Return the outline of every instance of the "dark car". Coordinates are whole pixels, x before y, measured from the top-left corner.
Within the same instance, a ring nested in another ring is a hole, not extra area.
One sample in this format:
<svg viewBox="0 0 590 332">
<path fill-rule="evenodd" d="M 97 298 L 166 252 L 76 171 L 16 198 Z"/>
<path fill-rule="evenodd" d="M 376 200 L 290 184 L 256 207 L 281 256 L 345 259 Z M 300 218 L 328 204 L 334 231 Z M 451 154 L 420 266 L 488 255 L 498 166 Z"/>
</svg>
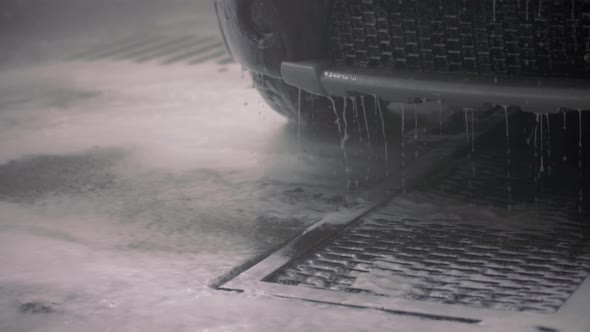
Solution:
<svg viewBox="0 0 590 332">
<path fill-rule="evenodd" d="M 329 97 L 366 96 L 375 101 L 406 103 L 437 102 L 460 107 L 479 108 L 483 104 L 514 106 L 532 112 L 555 112 L 566 109 L 590 109 L 590 0 L 298 0 L 216 0 L 217 14 L 228 49 L 234 58 L 252 73 L 257 87 L 263 96 L 275 110 L 293 119 L 322 121 L 334 116 Z"/>
</svg>

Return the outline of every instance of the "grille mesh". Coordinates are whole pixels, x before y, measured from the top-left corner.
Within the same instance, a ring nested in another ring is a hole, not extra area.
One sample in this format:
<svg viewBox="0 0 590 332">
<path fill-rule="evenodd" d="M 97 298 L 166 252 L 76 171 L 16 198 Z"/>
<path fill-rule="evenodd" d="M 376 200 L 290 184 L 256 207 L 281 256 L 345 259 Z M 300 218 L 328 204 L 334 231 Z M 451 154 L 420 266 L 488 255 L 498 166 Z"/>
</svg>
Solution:
<svg viewBox="0 0 590 332">
<path fill-rule="evenodd" d="M 330 40 L 333 59 L 336 63 L 364 67 L 396 69 L 430 72 L 452 72 L 491 75 L 571 77 L 590 78 L 590 0 L 547 0 L 543 1 L 521 0 L 405 0 L 336 0 L 330 21 Z"/>
</svg>

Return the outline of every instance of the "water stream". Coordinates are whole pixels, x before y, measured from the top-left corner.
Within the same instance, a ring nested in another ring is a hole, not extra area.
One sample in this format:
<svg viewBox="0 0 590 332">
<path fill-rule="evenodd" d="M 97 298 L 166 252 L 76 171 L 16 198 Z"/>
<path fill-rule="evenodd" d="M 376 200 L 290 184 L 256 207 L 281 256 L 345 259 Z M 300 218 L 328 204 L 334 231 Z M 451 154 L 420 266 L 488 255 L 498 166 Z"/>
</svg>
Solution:
<svg viewBox="0 0 590 332">
<path fill-rule="evenodd" d="M 364 118 L 367 135 L 367 138 L 369 146 L 371 145 L 371 139 L 369 125 L 366 111 L 365 96 L 362 96 L 361 99 L 361 105 Z"/>
<path fill-rule="evenodd" d="M 578 183 L 579 183 L 578 206 L 578 212 L 582 212 L 583 197 L 582 174 L 582 151 L 583 147 L 582 140 L 583 133 L 582 128 L 583 128 L 582 123 L 582 110 L 578 108 L 579 122 L 579 130 L 578 153 L 578 161 L 579 179 Z"/>
<path fill-rule="evenodd" d="M 401 156 L 402 178 L 402 188 L 404 193 L 406 193 L 406 180 L 405 182 L 406 172 L 405 168 L 406 162 L 406 152 L 405 131 L 405 108 L 404 104 L 401 104 Z"/>
<path fill-rule="evenodd" d="M 386 132 L 385 125 L 382 108 L 380 98 L 376 95 L 374 95 L 375 102 L 376 106 L 375 107 L 379 114 L 381 123 L 383 136 L 384 140 L 384 148 L 385 168 L 385 176 L 389 176 L 388 157 L 388 148 Z"/>
<path fill-rule="evenodd" d="M 345 145 L 346 141 L 346 137 L 343 133 L 342 126 L 342 121 L 338 113 L 336 101 L 333 97 L 328 97 L 332 104 L 332 109 L 334 114 L 336 118 L 335 122 L 337 126 L 340 139 L 340 147 L 343 154 L 345 171 L 346 179 L 346 194 L 348 198 L 350 179 L 348 164 L 348 158 Z"/>
<path fill-rule="evenodd" d="M 301 148 L 301 89 L 298 89 L 298 113 L 297 117 L 298 119 L 297 138 L 299 148 Z"/>
<path fill-rule="evenodd" d="M 511 160 L 510 139 L 510 135 L 509 118 L 508 109 L 507 105 L 500 105 L 503 107 L 505 116 L 506 138 L 506 144 L 507 176 L 507 182 L 508 204 L 508 208 L 511 212 L 512 208 L 512 192 L 511 169 Z"/>
</svg>

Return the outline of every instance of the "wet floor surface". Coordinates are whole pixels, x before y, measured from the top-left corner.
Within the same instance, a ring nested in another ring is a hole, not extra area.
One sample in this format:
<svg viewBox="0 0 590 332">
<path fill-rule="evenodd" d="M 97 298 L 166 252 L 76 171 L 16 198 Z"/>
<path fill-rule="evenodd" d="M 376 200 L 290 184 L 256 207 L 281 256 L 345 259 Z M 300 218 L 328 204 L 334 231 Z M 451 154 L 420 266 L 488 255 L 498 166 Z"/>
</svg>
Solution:
<svg viewBox="0 0 590 332">
<path fill-rule="evenodd" d="M 276 330 L 278 326 L 288 330 L 341 330 L 356 320 L 360 330 L 412 322 L 377 313 L 269 298 L 263 294 L 253 297 L 215 291 L 207 286 L 238 265 L 278 246 L 327 214 L 346 204 L 344 166 L 336 132 L 320 135 L 303 133 L 298 145 L 296 131 L 264 104 L 239 66 L 224 60 L 225 54 L 191 65 L 191 57 L 161 65 L 165 59 L 191 52 L 191 46 L 169 53 L 165 52 L 144 64 L 136 59 L 160 54 L 147 46 L 141 46 L 144 51 L 126 49 L 133 58 L 96 55 L 90 46 L 91 59 L 77 56 L 86 50 L 75 48 L 40 63 L 4 67 L 0 84 L 0 235 L 1 239 L 0 272 L 1 331 L 134 330 Z M 336 322 L 332 327 L 324 327 L 325 318 Z M 117 39 L 109 47 L 118 48 L 121 42 Z M 310 319 L 299 320 L 292 312 Z M 169 39 L 157 39 L 160 46 Z"/>
<path fill-rule="evenodd" d="M 240 67 L 228 64 L 222 73 L 214 62 L 191 70 L 184 64 L 166 69 L 109 62 L 94 64 L 66 62 L 15 71 L 4 71 L 2 86 L 4 103 L 0 114 L 2 126 L 0 179 L 2 264 L 1 279 L 3 331 L 28 330 L 43 325 L 55 330 L 78 330 L 82 324 L 102 329 L 111 326 L 100 319 L 101 315 L 126 321 L 131 310 L 147 311 L 154 315 L 154 303 L 181 302 L 202 312 L 199 296 L 214 296 L 206 286 L 215 278 L 242 262 L 290 238 L 325 214 L 343 205 L 342 162 L 337 153 L 325 156 L 307 156 L 300 152 L 283 120 L 266 107 L 251 87 L 251 81 L 240 79 Z M 198 314 L 192 319 L 180 319 L 187 329 L 225 325 L 227 313 L 209 308 L 213 315 L 207 319 Z M 32 301 L 48 302 L 57 312 L 39 319 L 18 311 L 18 305 Z M 142 324 L 136 316 L 127 322 L 130 329 Z M 165 327 L 177 319 L 155 319 Z"/>
<path fill-rule="evenodd" d="M 119 36 L 106 38 L 108 29 L 94 33 L 90 39 L 78 38 L 64 25 L 59 34 L 71 37 L 48 44 L 21 45 L 27 54 L 36 49 L 41 60 L 31 65 L 30 60 L 3 63 L 0 80 L 0 331 L 167 331 L 292 331 L 459 330 L 456 322 L 436 322 L 374 311 L 275 298 L 266 293 L 238 294 L 215 290 L 208 287 L 234 268 L 274 250 L 329 213 L 353 205 L 363 205 L 361 193 L 389 172 L 402 171 L 402 160 L 416 158 L 439 136 L 426 134 L 424 127 L 429 122 L 438 127 L 439 120 L 414 115 L 414 109 L 405 109 L 406 124 L 400 125 L 400 109 L 382 110 L 392 116 L 384 133 L 379 125 L 373 135 L 374 147 L 369 149 L 360 126 L 347 143 L 348 163 L 344 164 L 340 138 L 335 127 L 322 133 L 303 131 L 299 138 L 295 127 L 269 109 L 254 90 L 250 78 L 222 52 L 209 6 L 197 15 L 203 21 L 200 31 L 192 31 L 192 19 L 178 13 L 155 21 L 148 15 L 134 26 L 127 26 Z M 451 133 L 474 135 L 473 122 L 464 129 L 462 117 Z M 577 147 L 566 156 L 575 164 Z M 153 30 L 140 29 L 150 24 L 167 29 Z M 574 112 L 566 124 L 575 130 Z M 349 171 L 350 191 L 346 192 L 346 167 Z M 502 208 L 513 202 L 506 192 Z M 401 131 L 407 132 L 407 142 L 401 139 Z M 538 163 L 538 154 L 530 158 Z"/>
</svg>

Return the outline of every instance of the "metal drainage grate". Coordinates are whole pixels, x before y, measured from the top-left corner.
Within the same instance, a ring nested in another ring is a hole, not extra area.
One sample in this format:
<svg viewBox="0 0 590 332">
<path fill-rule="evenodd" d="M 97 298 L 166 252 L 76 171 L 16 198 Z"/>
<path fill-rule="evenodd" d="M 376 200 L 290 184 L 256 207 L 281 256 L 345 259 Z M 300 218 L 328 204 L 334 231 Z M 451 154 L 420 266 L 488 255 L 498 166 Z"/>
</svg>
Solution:
<svg viewBox="0 0 590 332">
<path fill-rule="evenodd" d="M 577 176 L 564 177 L 559 175 L 578 173 L 570 167 L 578 162 L 561 162 L 562 155 L 541 161 L 552 168 L 552 177 L 538 171 L 540 154 L 531 164 L 526 151 L 533 151 L 529 145 L 521 144 L 531 132 L 521 130 L 527 119 L 516 128 L 523 134 L 512 136 L 511 153 L 506 154 L 506 146 L 494 138 L 459 162 L 461 166 L 439 174 L 436 181 L 419 186 L 410 196 L 421 197 L 421 203 L 408 203 L 407 198 L 394 200 L 385 207 L 366 216 L 311 252 L 289 263 L 264 280 L 269 282 L 361 294 L 393 297 L 447 304 L 459 304 L 482 308 L 549 313 L 557 311 L 590 273 L 589 206 L 588 201 L 578 201 L 578 190 L 583 191 Z M 509 164 L 511 177 L 507 176 Z M 528 128 L 539 131 L 539 127 Z"/>
<path fill-rule="evenodd" d="M 584 236 L 574 229 L 548 229 L 543 232 L 533 233 L 524 231 L 508 232 L 503 229 L 465 223 L 455 219 L 413 219 L 396 214 L 396 205 L 391 205 L 378 213 L 374 213 L 320 250 L 305 258 L 296 261 L 274 274 L 268 281 L 292 285 L 299 285 L 348 292 L 400 297 L 415 300 L 520 311 L 555 312 L 584 280 L 590 271 L 590 247 L 578 247 Z"/>
</svg>

